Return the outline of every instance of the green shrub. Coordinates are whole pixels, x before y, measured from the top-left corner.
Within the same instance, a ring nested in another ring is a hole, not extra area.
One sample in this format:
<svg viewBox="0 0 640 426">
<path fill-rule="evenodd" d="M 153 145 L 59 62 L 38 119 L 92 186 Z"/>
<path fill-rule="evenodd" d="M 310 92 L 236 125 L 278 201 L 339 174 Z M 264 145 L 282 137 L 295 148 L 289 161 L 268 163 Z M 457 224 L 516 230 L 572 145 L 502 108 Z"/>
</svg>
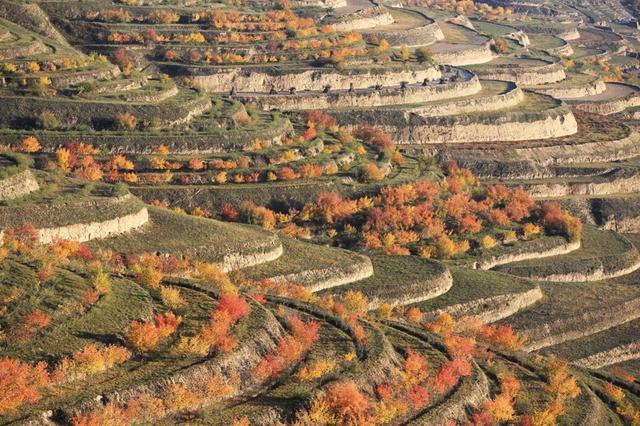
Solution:
<svg viewBox="0 0 640 426">
<path fill-rule="evenodd" d="M 112 195 L 116 197 L 120 197 L 125 195 L 129 193 L 129 189 L 127 184 L 123 182 L 117 182 L 112 188 Z"/>
<path fill-rule="evenodd" d="M 61 126 L 60 122 L 55 115 L 55 114 L 50 111 L 43 111 L 37 119 L 37 125 L 40 129 L 49 130 L 53 130 L 57 129 Z"/>
</svg>

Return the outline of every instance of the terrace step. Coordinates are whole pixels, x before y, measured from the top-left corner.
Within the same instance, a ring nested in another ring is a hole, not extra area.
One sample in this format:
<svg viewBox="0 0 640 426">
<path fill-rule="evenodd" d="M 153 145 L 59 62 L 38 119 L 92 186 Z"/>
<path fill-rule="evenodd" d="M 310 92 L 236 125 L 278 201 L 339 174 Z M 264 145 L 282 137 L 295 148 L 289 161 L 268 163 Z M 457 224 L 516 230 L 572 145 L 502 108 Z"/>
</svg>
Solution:
<svg viewBox="0 0 640 426">
<path fill-rule="evenodd" d="M 569 253 L 544 260 L 527 260 L 508 264 L 497 267 L 498 271 L 539 281 L 576 282 L 598 281 L 623 276 L 631 273 L 640 268 L 640 254 L 635 246 L 626 238 L 611 231 L 601 231 L 589 226 L 584 226 L 582 244 L 580 248 Z M 611 254 L 603 255 L 603 247 L 611 247 Z"/>
<path fill-rule="evenodd" d="M 453 283 L 449 270 L 441 263 L 414 257 L 402 256 L 388 256 L 381 255 L 370 257 L 373 265 L 373 275 L 368 278 L 330 289 L 324 292 L 336 295 L 342 295 L 349 291 L 359 291 L 366 295 L 369 302 L 369 309 L 373 310 L 384 304 L 394 305 L 405 305 L 417 303 L 437 297 L 447 292 L 451 287 Z"/>
<path fill-rule="evenodd" d="M 278 282 L 300 284 L 311 291 L 316 292 L 336 287 L 347 285 L 372 276 L 374 271 L 371 261 L 368 257 L 347 250 L 310 244 L 282 237 L 283 255 L 277 259 L 259 266 L 242 270 L 247 277 L 257 279 L 269 279 Z"/>
</svg>

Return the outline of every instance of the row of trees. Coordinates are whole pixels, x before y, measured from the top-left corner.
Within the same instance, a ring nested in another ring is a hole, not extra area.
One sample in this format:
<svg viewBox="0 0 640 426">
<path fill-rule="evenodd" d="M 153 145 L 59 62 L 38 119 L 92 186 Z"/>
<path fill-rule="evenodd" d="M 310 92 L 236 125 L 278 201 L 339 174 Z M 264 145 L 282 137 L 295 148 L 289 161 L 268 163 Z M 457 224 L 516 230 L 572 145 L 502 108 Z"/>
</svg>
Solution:
<svg viewBox="0 0 640 426">
<path fill-rule="evenodd" d="M 141 32 L 137 31 L 124 32 L 112 31 L 106 35 L 106 40 L 112 43 L 127 44 L 148 44 L 152 43 L 169 44 L 214 44 L 219 45 L 234 44 L 243 44 L 265 42 L 259 46 L 253 46 L 254 50 L 258 50 L 272 55 L 288 51 L 332 49 L 342 47 L 347 47 L 363 43 L 362 33 L 353 32 L 336 35 L 325 32 L 317 36 L 299 37 L 283 31 L 275 31 L 264 33 L 251 33 L 227 32 L 220 34 L 205 35 L 197 31 L 189 33 L 158 33 L 154 28 L 149 28 Z M 203 56 L 210 62 L 219 62 L 226 54 L 235 53 L 233 49 L 228 50 L 206 51 Z M 168 60 L 178 57 L 175 51 L 165 51 L 164 57 Z"/>
<path fill-rule="evenodd" d="M 278 377 L 286 370 L 302 359 L 305 354 L 312 348 L 319 338 L 320 323 L 313 321 L 304 322 L 295 316 L 291 316 L 286 319 L 289 328 L 289 332 L 278 340 L 274 353 L 265 355 L 261 362 L 253 369 L 253 376 L 259 381 L 272 380 Z"/>
<path fill-rule="evenodd" d="M 313 201 L 306 204 L 301 211 L 290 210 L 286 213 L 273 212 L 266 208 L 244 202 L 240 211 L 240 220 L 259 225 L 272 229 L 277 226 L 292 230 L 291 224 L 309 229 L 319 235 L 327 235 L 341 245 L 353 246 L 358 245 L 364 249 L 381 250 L 388 254 L 418 254 L 424 257 L 448 258 L 467 251 L 471 248 L 469 238 L 480 234 L 477 245 L 487 249 L 495 246 L 497 239 L 485 233 L 496 233 L 498 229 L 510 229 L 502 238 L 506 243 L 518 237 L 514 229 L 519 229 L 523 238 L 530 238 L 540 232 L 539 223 L 549 232 L 565 235 L 571 241 L 578 241 L 581 236 L 581 222 L 566 212 L 555 202 L 548 202 L 538 206 L 521 188 L 511 189 L 499 184 L 483 187 L 469 170 L 450 164 L 447 168 L 445 181 L 424 181 L 385 188 L 375 197 L 363 197 L 356 199 L 344 199 L 337 193 L 322 193 Z"/>
<path fill-rule="evenodd" d="M 259 14 L 247 14 L 234 11 L 227 11 L 217 8 L 213 8 L 207 11 L 200 11 L 184 18 L 169 9 L 154 9 L 149 13 L 141 15 L 134 15 L 127 9 L 121 7 L 96 11 L 85 12 L 84 19 L 111 23 L 128 23 L 133 22 L 151 24 L 176 24 L 182 19 L 191 23 L 207 24 L 216 30 L 250 32 L 268 32 L 284 30 L 296 33 L 306 36 L 316 34 L 318 31 L 312 18 L 299 16 L 290 10 L 270 11 Z M 322 28 L 323 33 L 332 31 L 331 27 Z"/>
<path fill-rule="evenodd" d="M 54 60 L 40 61 L 27 61 L 19 63 L 4 62 L 0 64 L 0 71 L 4 74 L 13 75 L 46 73 L 51 74 L 60 71 L 65 71 L 77 69 L 81 69 L 93 63 L 107 62 L 107 57 L 99 54 L 93 54 L 86 57 L 80 56 L 74 58 L 66 57 L 58 57 Z"/>
<path fill-rule="evenodd" d="M 306 128 L 301 134 L 284 140 L 282 144 L 292 147 L 285 150 L 257 152 L 237 158 L 205 160 L 195 157 L 188 160 L 170 160 L 169 151 L 164 145 L 157 148 L 155 152 L 136 164 L 120 153 L 103 160 L 96 160 L 100 152 L 90 144 L 71 142 L 55 151 L 55 162 L 49 162 L 44 166 L 50 170 L 58 168 L 65 174 L 92 181 L 97 181 L 157 184 L 165 183 L 194 184 L 252 183 L 316 178 L 325 175 L 333 175 L 340 171 L 340 164 L 356 177 L 366 181 L 378 181 L 383 179 L 388 171 L 383 169 L 373 162 L 362 162 L 359 167 L 353 168 L 348 163 L 352 161 L 363 160 L 367 152 L 363 144 L 350 133 L 340 128 L 332 117 L 318 111 L 310 111 L 302 118 L 306 123 Z M 377 129 L 369 126 L 361 126 L 353 133 L 382 156 L 390 156 L 392 164 L 402 164 L 404 159 L 388 136 Z M 117 128 L 130 130 L 137 127 L 138 121 L 134 115 L 124 111 L 116 116 Z M 30 136 L 23 139 L 17 149 L 26 153 L 38 153 L 42 148 L 37 138 Z M 307 162 L 307 158 L 320 155 L 334 157 L 321 161 Z M 50 121 L 56 117 L 47 112 L 43 120 Z M 190 174 L 177 174 L 178 170 L 190 172 Z M 347 158 L 340 163 L 333 158 Z M 206 170 L 214 173 L 205 174 Z M 295 162 L 299 164 L 284 165 Z M 164 173 L 147 173 L 151 171 Z"/>
</svg>

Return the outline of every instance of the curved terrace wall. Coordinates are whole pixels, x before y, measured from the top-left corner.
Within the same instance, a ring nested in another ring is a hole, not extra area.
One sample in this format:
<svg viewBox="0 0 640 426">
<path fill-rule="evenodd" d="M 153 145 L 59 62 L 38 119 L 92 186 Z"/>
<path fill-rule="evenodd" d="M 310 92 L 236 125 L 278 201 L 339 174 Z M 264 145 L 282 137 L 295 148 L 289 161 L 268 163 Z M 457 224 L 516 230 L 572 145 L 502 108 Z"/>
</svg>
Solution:
<svg viewBox="0 0 640 426">
<path fill-rule="evenodd" d="M 640 299 L 634 299 L 619 305 L 613 306 L 595 310 L 587 311 L 578 316 L 555 320 L 534 328 L 523 330 L 529 340 L 523 349 L 529 352 L 588 336 L 607 330 L 636 319 L 640 317 Z"/>
<path fill-rule="evenodd" d="M 225 255 L 220 265 L 219 265 L 223 271 L 227 272 L 261 264 L 278 259 L 283 253 L 283 245 L 279 242 L 273 246 L 251 254 L 239 253 L 234 253 Z"/>
<path fill-rule="evenodd" d="M 41 243 L 51 243 L 56 239 L 60 239 L 84 242 L 95 239 L 99 239 L 128 232 L 141 227 L 147 223 L 150 218 L 146 207 L 135 213 L 100 222 L 82 223 L 50 228 L 42 228 L 38 229 Z"/>
<path fill-rule="evenodd" d="M 621 98 L 608 100 L 588 102 L 590 101 L 582 101 L 572 102 L 577 110 L 603 115 L 608 115 L 617 113 L 631 107 L 640 106 L 640 89 L 634 86 L 630 86 L 639 90 L 634 93 L 630 94 Z"/>
<path fill-rule="evenodd" d="M 462 423 L 468 419 L 469 413 L 482 406 L 489 397 L 489 381 L 482 369 L 474 362 L 472 362 L 472 374 L 461 378 L 453 393 L 446 398 L 442 403 L 435 406 L 422 416 L 412 421 L 410 424 L 427 426 L 442 425 L 444 419 L 450 419 Z"/>
<path fill-rule="evenodd" d="M 515 32 L 507 34 L 503 36 L 504 38 L 513 40 L 519 44 L 523 47 L 528 47 L 531 43 L 529 38 L 527 34 L 523 31 L 520 30 Z"/>
<path fill-rule="evenodd" d="M 383 7 L 372 7 L 374 8 L 365 9 L 349 15 L 345 16 L 339 21 L 333 24 L 336 31 L 341 32 L 356 31 L 369 28 L 373 28 L 377 26 L 383 26 L 393 24 L 394 20 L 393 16 Z"/>
<path fill-rule="evenodd" d="M 605 272 L 603 266 L 599 265 L 597 268 L 587 272 L 573 272 L 564 274 L 562 273 L 536 276 L 538 275 L 533 275 L 526 277 L 531 279 L 540 281 L 563 282 L 585 282 L 606 280 L 630 274 L 640 268 L 640 258 L 637 258 L 634 263 L 625 267 L 609 272 Z"/>
<path fill-rule="evenodd" d="M 565 42 L 565 44 L 561 46 L 553 48 L 547 49 L 546 52 L 551 55 L 558 56 L 570 56 L 574 54 L 574 51 L 571 45 Z"/>
<path fill-rule="evenodd" d="M 328 85 L 334 90 L 349 90 L 352 84 L 354 89 L 362 89 L 378 85 L 385 86 L 397 86 L 401 81 L 414 82 L 421 82 L 426 79 L 429 81 L 441 78 L 441 73 L 435 66 L 427 68 L 405 69 L 394 69 L 337 71 L 332 69 L 287 70 L 278 72 L 270 72 L 264 69 L 238 68 L 224 68 L 210 75 L 194 77 L 199 86 L 210 92 L 229 92 L 233 87 L 244 92 L 269 92 L 272 87 L 277 91 L 288 91 L 291 87 L 299 91 L 309 90 L 321 91 Z"/>
<path fill-rule="evenodd" d="M 127 134 L 120 134 L 109 132 L 101 132 L 77 134 L 70 132 L 53 133 L 45 132 L 40 134 L 36 133 L 38 139 L 46 152 L 52 152 L 66 144 L 72 138 L 78 141 L 92 144 L 113 153 L 150 154 L 159 146 L 164 145 L 176 154 L 213 153 L 245 150 L 256 139 L 270 141 L 274 144 L 278 144 L 292 132 L 292 126 L 289 120 L 282 117 L 275 121 L 269 122 L 269 125 L 255 130 L 240 129 L 236 130 L 228 130 L 218 133 L 162 133 L 134 132 Z M 3 142 L 18 145 L 25 134 L 12 132 L 11 134 L 2 135 Z M 28 135 L 34 135 L 30 131 Z"/>
<path fill-rule="evenodd" d="M 11 96 L 12 97 L 0 97 L 0 126 L 22 128 L 25 124 L 34 123 L 36 118 L 45 111 L 53 111 L 61 123 L 73 125 L 78 124 L 90 125 L 98 129 L 112 127 L 114 119 L 118 113 L 130 112 L 140 121 L 158 118 L 163 126 L 173 126 L 188 122 L 195 116 L 203 113 L 211 108 L 211 99 L 207 96 L 198 96 L 180 103 L 167 102 L 158 104 L 154 104 L 76 100 Z"/>
<path fill-rule="evenodd" d="M 623 170 L 617 172 L 603 180 L 594 181 L 590 182 L 586 181 L 562 182 L 555 183 L 551 182 L 536 183 L 524 185 L 527 191 L 532 197 L 541 198 L 583 195 L 602 195 L 622 193 L 632 193 L 640 191 L 640 175 L 636 174 L 633 170 Z"/>
<path fill-rule="evenodd" d="M 398 47 L 405 45 L 410 48 L 431 45 L 437 42 L 446 39 L 440 27 L 436 21 L 422 26 L 398 31 L 373 32 L 371 35 L 376 35 L 381 38 L 385 39 L 390 43 L 392 47 Z"/>
<path fill-rule="evenodd" d="M 364 292 L 369 300 L 368 309 L 373 311 L 384 304 L 390 304 L 391 306 L 406 305 L 417 303 L 437 297 L 449 291 L 453 284 L 453 278 L 448 268 L 440 263 L 440 270 L 433 273 L 427 274 L 420 278 L 415 280 L 407 280 L 400 283 L 392 281 L 388 281 L 382 282 L 375 286 L 371 285 L 361 286 L 356 282 L 351 286 L 339 287 L 330 292 L 334 295 L 343 295 L 348 291 L 354 289 L 360 290 Z M 375 278 L 375 269 L 373 277 Z"/>
<path fill-rule="evenodd" d="M 547 250 L 541 251 L 527 251 L 519 253 L 508 253 L 477 262 L 473 265 L 475 269 L 489 270 L 497 266 L 520 261 L 550 257 L 567 254 L 579 249 L 581 245 L 580 241 L 576 242 L 565 242 Z"/>
<path fill-rule="evenodd" d="M 88 80 L 108 80 L 119 76 L 121 72 L 117 65 L 107 65 L 97 70 L 83 71 L 61 72 L 52 73 L 49 77 L 53 86 L 56 87 L 63 87 L 81 83 Z"/>
<path fill-rule="evenodd" d="M 296 7 L 311 7 L 334 8 L 347 7 L 347 0 L 294 0 L 291 2 L 291 6 Z M 271 2 L 268 3 L 271 5 Z"/>
<path fill-rule="evenodd" d="M 385 117 L 383 122 L 378 118 L 379 112 L 371 113 L 377 115 L 361 119 L 364 114 L 345 114 L 339 120 L 350 127 L 355 127 L 355 123 L 367 122 L 378 126 L 391 135 L 398 144 L 415 144 L 514 141 L 532 140 L 554 138 L 571 135 L 577 133 L 577 123 L 570 109 L 564 105 L 535 114 L 529 117 L 516 115 L 505 115 L 482 117 L 480 122 L 475 118 L 458 122 L 459 116 L 449 117 L 421 117 L 414 114 L 407 117 L 402 111 L 393 112 L 394 120 Z M 354 117 L 359 115 L 360 120 Z M 386 124 L 391 122 L 395 125 Z"/>
<path fill-rule="evenodd" d="M 570 41 L 579 39 L 581 36 L 577 28 L 576 28 L 571 29 L 571 30 L 557 34 L 555 36 L 565 41 Z"/>
<path fill-rule="evenodd" d="M 633 342 L 628 344 L 619 346 L 606 351 L 599 352 L 572 362 L 572 364 L 582 367 L 596 369 L 610 365 L 640 358 L 640 342 Z"/>
<path fill-rule="evenodd" d="M 541 93 L 561 99 L 566 98 L 578 98 L 597 95 L 606 91 L 606 83 L 599 79 L 577 87 L 564 87 L 533 89 L 537 92 Z"/>
<path fill-rule="evenodd" d="M 265 355 L 274 351 L 278 341 L 284 334 L 284 330 L 273 314 L 257 303 L 251 303 L 252 314 L 259 311 L 259 315 L 251 327 L 253 329 L 249 337 L 240 340 L 238 347 L 229 354 L 208 358 L 168 375 L 131 384 L 128 388 L 115 390 L 84 401 L 64 411 L 65 416 L 70 418 L 81 413 L 86 413 L 102 407 L 104 402 L 115 401 L 125 404 L 142 395 L 158 397 L 166 394 L 168 388 L 174 384 L 180 384 L 188 386 L 204 386 L 212 376 L 225 377 L 231 372 L 237 372 L 240 377 L 244 378 L 234 390 L 232 397 L 249 392 L 259 390 L 252 380 L 247 379 L 252 373 L 253 368 L 258 365 Z"/>
<path fill-rule="evenodd" d="M 436 116 L 462 114 L 480 111 L 493 111 L 513 107 L 519 104 L 524 98 L 524 92 L 519 88 L 514 85 L 512 89 L 507 92 L 501 94 L 474 98 L 429 105 L 429 104 L 419 106 L 407 110 L 413 113 L 424 116 Z M 468 96 L 467 95 L 457 94 L 456 97 Z"/>
<path fill-rule="evenodd" d="M 409 85 L 405 89 L 385 87 L 379 90 L 371 89 L 362 89 L 351 92 L 345 91 L 324 93 L 318 92 L 305 92 L 294 94 L 261 95 L 255 96 L 247 95 L 237 97 L 244 102 L 254 102 L 265 110 L 275 109 L 286 110 L 325 109 L 355 107 L 371 107 L 385 105 L 395 105 L 428 102 L 457 97 L 469 96 L 478 93 L 482 88 L 478 78 L 469 73 L 470 78 L 464 81 L 433 85 Z"/>
<path fill-rule="evenodd" d="M 8 46 L 0 46 L 0 55 L 7 60 L 10 60 L 21 56 L 25 56 L 38 55 L 36 54 L 47 52 L 47 46 L 39 40 L 33 39 L 35 40 L 20 40 L 15 43 Z"/>
<path fill-rule="evenodd" d="M 49 38 L 62 45 L 69 47 L 68 43 L 64 36 L 52 25 L 47 15 L 40 7 L 37 3 L 23 3 L 8 1 L 2 1 L 0 4 L 0 15 L 4 18 L 34 32 Z"/>
<path fill-rule="evenodd" d="M 515 148 L 516 157 L 532 161 L 543 166 L 558 164 L 585 163 L 606 161 L 604 162 L 618 161 L 635 157 L 640 155 L 639 149 L 640 145 L 640 135 L 635 130 L 631 130 L 628 136 L 621 139 L 609 141 L 599 141 L 577 144 L 565 144 L 548 146 Z"/>
<path fill-rule="evenodd" d="M 283 282 L 298 283 L 303 285 L 312 292 L 316 292 L 327 289 L 344 285 L 364 279 L 372 276 L 374 272 L 372 263 L 368 257 L 358 255 L 360 261 L 351 263 L 348 267 L 339 267 L 319 269 L 313 269 L 312 266 L 306 271 L 272 277 L 271 279 L 277 282 Z"/>
<path fill-rule="evenodd" d="M 530 290 L 518 293 L 509 293 L 501 295 L 473 300 L 469 302 L 453 305 L 429 313 L 426 319 L 434 319 L 443 313 L 447 313 L 457 318 L 464 316 L 472 316 L 478 319 L 482 323 L 492 323 L 508 317 L 532 305 L 542 299 L 543 295 L 542 290 L 537 286 Z"/>
<path fill-rule="evenodd" d="M 453 66 L 461 66 L 486 63 L 492 61 L 494 58 L 489 42 L 486 42 L 481 45 L 472 45 L 466 48 L 453 50 L 446 50 L 434 52 L 432 58 L 437 63 Z"/>
<path fill-rule="evenodd" d="M 478 75 L 485 79 L 499 80 L 504 81 L 511 81 L 521 85 L 538 85 L 549 84 L 564 80 L 567 77 L 564 69 L 560 64 L 551 63 L 553 64 L 531 67 L 501 67 L 481 69 L 477 70 Z"/>
<path fill-rule="evenodd" d="M 38 190 L 39 188 L 39 184 L 33 175 L 30 170 L 25 170 L 0 181 L 0 200 L 6 200 L 16 198 Z"/>
</svg>

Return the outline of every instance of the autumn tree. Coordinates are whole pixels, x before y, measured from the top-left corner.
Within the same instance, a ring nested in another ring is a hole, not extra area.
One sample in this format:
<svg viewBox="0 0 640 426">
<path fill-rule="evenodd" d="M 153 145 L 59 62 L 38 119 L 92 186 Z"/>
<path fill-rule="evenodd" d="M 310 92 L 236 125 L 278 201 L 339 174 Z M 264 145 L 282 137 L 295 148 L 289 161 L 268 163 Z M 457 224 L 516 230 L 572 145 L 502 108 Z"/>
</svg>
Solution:
<svg viewBox="0 0 640 426">
<path fill-rule="evenodd" d="M 416 50 L 416 57 L 418 61 L 418 62 L 423 63 L 431 62 L 433 55 L 433 53 L 430 48 L 426 47 L 421 47 Z"/>
<path fill-rule="evenodd" d="M 157 314 L 153 321 L 142 322 L 140 321 L 133 321 L 130 326 L 129 331 L 126 337 L 127 343 L 138 352 L 145 353 L 154 349 L 171 335 L 176 332 L 182 320 L 180 316 L 175 316 L 171 311 L 164 314 Z"/>
<path fill-rule="evenodd" d="M 136 128 L 138 121 L 136 117 L 132 113 L 128 112 L 123 112 L 117 114 L 114 119 L 114 124 L 117 129 L 122 130 L 132 130 Z"/>
<path fill-rule="evenodd" d="M 36 138 L 32 136 L 28 136 L 21 140 L 20 147 L 21 152 L 32 153 L 38 152 L 41 148 L 41 146 L 37 138 Z"/>
<path fill-rule="evenodd" d="M 6 358 L 0 358 L 0 390 L 0 413 L 5 413 L 15 409 L 26 403 L 34 403 L 41 398 L 40 390 L 49 383 L 49 376 L 47 372 L 47 367 L 45 363 L 39 363 L 33 366 L 16 359 Z"/>
</svg>

